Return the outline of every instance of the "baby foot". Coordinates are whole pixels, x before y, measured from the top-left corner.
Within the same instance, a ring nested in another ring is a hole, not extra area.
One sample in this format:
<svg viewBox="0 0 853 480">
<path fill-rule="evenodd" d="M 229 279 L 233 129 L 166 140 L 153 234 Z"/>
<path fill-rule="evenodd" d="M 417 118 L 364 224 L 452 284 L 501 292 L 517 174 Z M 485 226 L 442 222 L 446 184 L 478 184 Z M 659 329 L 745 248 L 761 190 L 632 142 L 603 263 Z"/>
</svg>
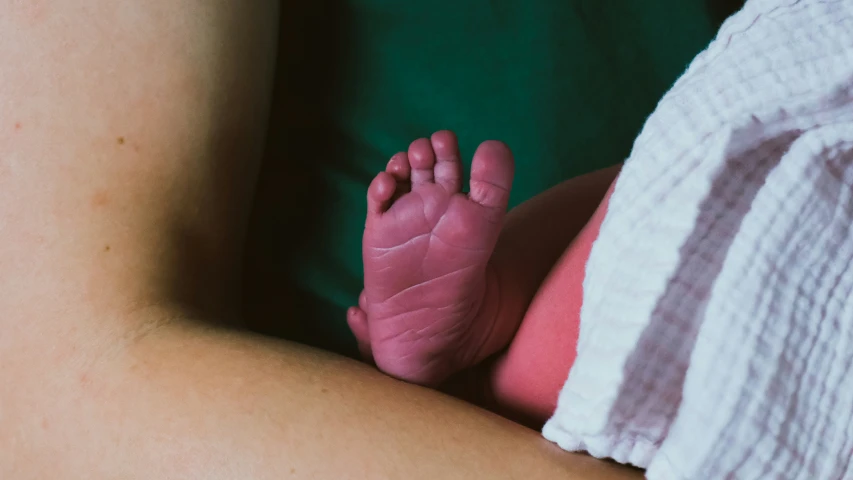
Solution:
<svg viewBox="0 0 853 480">
<path fill-rule="evenodd" d="M 348 321 L 364 352 L 371 353 L 378 367 L 390 375 L 419 384 L 435 385 L 457 371 L 477 363 L 493 352 L 483 352 L 492 332 L 499 305 L 495 274 L 489 267 L 489 261 L 498 238 L 508 203 L 514 170 L 512 154 L 504 144 L 494 141 L 484 142 L 474 154 L 469 193 L 461 193 L 462 169 L 457 141 L 453 133 L 444 131 L 412 143 L 408 152 L 394 155 L 384 172 L 379 173 L 368 189 L 368 212 L 363 242 L 365 289 L 357 306 L 350 309 Z"/>
</svg>

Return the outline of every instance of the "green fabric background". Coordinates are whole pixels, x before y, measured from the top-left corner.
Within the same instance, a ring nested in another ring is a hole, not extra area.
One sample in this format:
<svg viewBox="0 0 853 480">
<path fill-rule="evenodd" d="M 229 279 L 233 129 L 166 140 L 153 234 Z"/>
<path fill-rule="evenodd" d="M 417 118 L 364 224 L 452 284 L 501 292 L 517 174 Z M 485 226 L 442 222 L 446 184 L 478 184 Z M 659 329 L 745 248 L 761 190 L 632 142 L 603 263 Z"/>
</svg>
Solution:
<svg viewBox="0 0 853 480">
<path fill-rule="evenodd" d="M 282 129 L 271 132 L 289 164 L 289 175 L 296 183 L 272 185 L 274 165 L 265 167 L 262 189 L 288 207 L 265 220 L 269 225 L 256 232 L 268 246 L 283 248 L 287 256 L 269 256 L 257 262 L 275 280 L 266 290 L 288 291 L 287 317 L 303 323 L 290 337 L 349 354 L 355 348 L 345 322 L 345 309 L 356 301 L 362 283 L 360 250 L 366 186 L 394 152 L 406 149 L 409 142 L 440 129 L 452 129 L 458 133 L 467 161 L 480 141 L 497 138 L 509 144 L 517 157 L 517 176 L 512 201 L 515 205 L 565 179 L 623 161 L 649 112 L 692 58 L 708 44 L 718 26 L 702 0 L 469 0 L 461 2 L 445 0 L 349 0 L 345 2 L 327 2 L 304 13 L 295 29 L 294 58 L 285 65 L 287 94 L 278 96 L 298 113 Z"/>
</svg>

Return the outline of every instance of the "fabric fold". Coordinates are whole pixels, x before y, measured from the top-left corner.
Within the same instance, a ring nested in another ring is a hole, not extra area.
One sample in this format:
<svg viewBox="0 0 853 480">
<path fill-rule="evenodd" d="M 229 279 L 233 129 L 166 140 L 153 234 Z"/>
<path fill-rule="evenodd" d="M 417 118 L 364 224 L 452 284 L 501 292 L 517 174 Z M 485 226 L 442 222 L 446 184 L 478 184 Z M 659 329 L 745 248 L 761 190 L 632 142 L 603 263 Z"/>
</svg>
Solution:
<svg viewBox="0 0 853 480">
<path fill-rule="evenodd" d="M 558 409 L 542 433 L 562 447 L 649 468 L 648 478 L 749 478 L 759 463 L 768 468 L 770 451 L 780 460 L 763 478 L 842 478 L 798 476 L 795 468 L 781 467 L 792 454 L 811 459 L 799 444 L 805 430 L 828 433 L 844 444 L 847 425 L 830 429 L 828 420 L 806 420 L 803 406 L 837 401 L 844 384 L 829 380 L 834 369 L 819 352 L 853 326 L 853 318 L 844 320 L 840 306 L 830 316 L 827 302 L 840 302 L 847 290 L 835 288 L 832 298 L 816 290 L 821 283 L 795 272 L 813 271 L 817 264 L 853 282 L 853 268 L 842 269 L 835 264 L 847 258 L 835 250 L 853 251 L 853 235 L 840 227 L 852 205 L 844 192 L 853 182 L 847 150 L 853 129 L 853 1 L 754 0 L 724 25 L 716 40 L 691 65 L 648 120 L 617 183 L 606 218 L 587 265 L 577 359 L 559 399 Z M 761 424 L 759 411 L 812 426 L 785 430 Z M 821 329 L 826 338 L 804 333 L 809 321 L 831 325 L 845 320 L 848 324 Z M 853 359 L 853 354 L 832 343 L 834 366 Z M 784 375 L 818 374 L 809 382 L 785 383 Z M 790 250 L 790 238 L 809 238 L 808 249 Z M 792 342 L 816 345 L 788 359 Z M 845 467 L 816 464 L 807 471 L 842 471 Z M 808 390 L 808 400 L 790 400 Z M 805 228 L 815 237 L 796 235 Z M 815 219 L 803 212 L 821 212 Z M 790 367 L 795 360 L 807 366 Z"/>
</svg>

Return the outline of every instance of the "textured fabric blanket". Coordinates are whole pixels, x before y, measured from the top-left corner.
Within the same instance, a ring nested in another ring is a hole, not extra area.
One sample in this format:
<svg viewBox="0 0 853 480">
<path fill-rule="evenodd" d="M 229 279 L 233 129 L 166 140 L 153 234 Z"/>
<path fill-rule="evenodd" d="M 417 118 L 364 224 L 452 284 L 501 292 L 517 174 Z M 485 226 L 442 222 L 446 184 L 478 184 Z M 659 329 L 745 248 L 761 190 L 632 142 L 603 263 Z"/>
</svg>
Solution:
<svg viewBox="0 0 853 480">
<path fill-rule="evenodd" d="M 567 450 L 578 450 L 647 468 L 650 479 L 853 479 L 853 169 L 853 0 L 752 0 L 723 26 L 716 40 L 692 64 L 648 120 L 616 186 L 601 233 L 588 262 L 577 360 L 562 392 L 557 410 L 543 434 Z"/>
</svg>

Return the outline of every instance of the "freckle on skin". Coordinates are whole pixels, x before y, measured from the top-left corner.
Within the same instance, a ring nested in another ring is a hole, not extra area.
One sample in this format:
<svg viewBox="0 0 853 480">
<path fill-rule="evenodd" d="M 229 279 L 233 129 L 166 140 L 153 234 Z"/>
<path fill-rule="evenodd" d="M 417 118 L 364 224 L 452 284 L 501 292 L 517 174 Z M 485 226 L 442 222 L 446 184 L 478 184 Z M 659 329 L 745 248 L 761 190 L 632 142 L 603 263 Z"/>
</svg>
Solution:
<svg viewBox="0 0 853 480">
<path fill-rule="evenodd" d="M 124 137 L 118 137 L 117 142 L 120 145 L 124 145 L 126 141 Z"/>
<path fill-rule="evenodd" d="M 326 388 L 322 388 L 321 391 L 321 393 L 325 394 L 329 392 L 330 391 Z"/>
<path fill-rule="evenodd" d="M 111 251 L 111 247 L 108 245 L 107 244 L 104 248 L 104 252 L 108 252 Z"/>
<path fill-rule="evenodd" d="M 99 191 L 93 195 L 91 201 L 91 205 L 96 208 L 98 207 L 102 207 L 108 204 L 109 200 L 109 197 L 106 191 Z"/>
</svg>

